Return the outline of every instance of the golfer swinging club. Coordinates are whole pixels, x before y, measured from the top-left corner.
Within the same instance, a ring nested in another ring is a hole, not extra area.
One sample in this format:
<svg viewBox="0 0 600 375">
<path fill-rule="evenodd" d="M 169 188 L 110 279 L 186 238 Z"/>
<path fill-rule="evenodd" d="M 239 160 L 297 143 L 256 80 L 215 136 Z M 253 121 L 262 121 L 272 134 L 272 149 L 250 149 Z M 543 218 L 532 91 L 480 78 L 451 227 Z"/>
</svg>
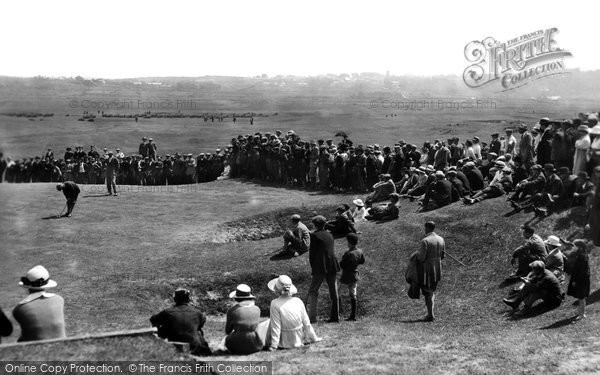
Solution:
<svg viewBox="0 0 600 375">
<path fill-rule="evenodd" d="M 72 211 L 75 205 L 78 196 L 80 192 L 80 189 L 77 184 L 71 181 L 67 181 L 63 183 L 57 184 L 56 188 L 58 191 L 62 191 L 67 201 L 66 203 L 67 211 L 64 215 L 62 215 L 62 210 L 58 217 L 72 217 Z"/>
</svg>

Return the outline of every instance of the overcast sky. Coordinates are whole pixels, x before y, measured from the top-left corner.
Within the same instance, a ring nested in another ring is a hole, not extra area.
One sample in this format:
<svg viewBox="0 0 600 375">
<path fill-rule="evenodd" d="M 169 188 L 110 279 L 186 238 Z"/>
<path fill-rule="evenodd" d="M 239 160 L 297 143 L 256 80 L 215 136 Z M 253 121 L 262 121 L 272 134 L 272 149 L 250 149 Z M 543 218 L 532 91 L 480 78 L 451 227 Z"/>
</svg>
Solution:
<svg viewBox="0 0 600 375">
<path fill-rule="evenodd" d="M 467 64 L 463 54 L 466 43 L 491 36 L 502 42 L 539 29 L 554 27 L 559 28 L 558 46 L 572 52 L 574 57 L 566 60 L 566 67 L 587 70 L 600 69 L 599 24 L 600 2 L 518 1 L 372 1 L 259 1 L 47 1 L 2 1 L 0 75 L 19 76 L 75 76 L 113 78 L 153 76 L 188 76 L 219 75 L 252 76 L 265 73 L 270 76 L 279 74 L 314 75 L 330 73 L 377 72 L 381 73 L 421 75 L 454 74 L 461 75 Z"/>
</svg>

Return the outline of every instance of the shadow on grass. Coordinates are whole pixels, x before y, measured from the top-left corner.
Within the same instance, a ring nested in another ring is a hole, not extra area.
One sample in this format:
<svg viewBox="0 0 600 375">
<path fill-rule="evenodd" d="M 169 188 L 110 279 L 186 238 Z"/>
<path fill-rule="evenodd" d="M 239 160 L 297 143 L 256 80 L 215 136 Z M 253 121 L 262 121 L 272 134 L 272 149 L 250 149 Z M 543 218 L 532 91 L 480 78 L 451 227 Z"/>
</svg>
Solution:
<svg viewBox="0 0 600 375">
<path fill-rule="evenodd" d="M 52 215 L 50 216 L 49 216 L 41 218 L 43 220 L 45 220 L 60 219 L 64 217 L 56 215 Z"/>
<path fill-rule="evenodd" d="M 554 228 L 556 230 L 566 230 L 571 228 L 574 226 L 578 226 L 582 227 L 585 226 L 587 219 L 585 212 L 585 208 L 581 207 L 574 207 L 569 210 L 568 215 L 557 219 Z"/>
<path fill-rule="evenodd" d="M 82 198 L 91 198 L 102 197 L 106 197 L 109 195 L 105 193 L 105 194 L 88 195 L 82 196 Z"/>
<path fill-rule="evenodd" d="M 586 300 L 586 304 L 589 305 L 593 304 L 599 301 L 600 301 L 600 289 L 598 289 L 589 295 L 589 296 Z"/>
<path fill-rule="evenodd" d="M 574 323 L 577 316 L 576 314 L 575 316 L 563 319 L 544 327 L 538 328 L 541 330 L 555 329 L 570 325 L 570 324 Z"/>
<path fill-rule="evenodd" d="M 411 324 L 416 323 L 431 323 L 429 322 L 424 320 L 424 318 L 419 318 L 417 319 L 411 319 L 401 320 L 398 322 L 403 323 Z"/>
<path fill-rule="evenodd" d="M 514 310 L 511 312 L 509 312 L 509 318 L 516 321 L 528 319 L 536 317 L 555 309 L 555 307 L 550 307 L 542 303 L 540 303 L 530 308 L 527 312 L 522 315 L 516 315 L 515 313 L 521 310 Z"/>
</svg>

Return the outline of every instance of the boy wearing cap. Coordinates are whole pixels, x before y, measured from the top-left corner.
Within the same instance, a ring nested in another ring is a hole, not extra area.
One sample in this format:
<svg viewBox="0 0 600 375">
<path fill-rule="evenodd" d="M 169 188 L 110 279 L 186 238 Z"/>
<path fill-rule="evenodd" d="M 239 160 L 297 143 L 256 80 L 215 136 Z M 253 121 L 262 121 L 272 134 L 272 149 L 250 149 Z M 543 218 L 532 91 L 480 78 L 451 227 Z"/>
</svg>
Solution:
<svg viewBox="0 0 600 375">
<path fill-rule="evenodd" d="M 343 255 L 340 264 L 342 271 L 340 283 L 347 285 L 349 293 L 351 305 L 351 314 L 346 320 L 351 321 L 356 321 L 357 301 L 357 287 L 359 279 L 358 276 L 358 266 L 365 263 L 363 251 L 357 247 L 358 239 L 358 235 L 355 233 L 351 233 L 346 236 L 348 246 L 348 250 Z"/>
<path fill-rule="evenodd" d="M 13 315 L 21 327 L 21 335 L 18 340 L 19 342 L 49 339 L 62 338 L 66 337 L 64 317 L 64 301 L 62 297 L 56 294 L 48 293 L 47 290 L 58 286 L 55 281 L 50 279 L 49 273 L 45 267 L 38 265 L 28 271 L 26 275 L 20 279 L 19 285 L 29 290 L 29 296 L 22 300 L 13 310 Z"/>
<path fill-rule="evenodd" d="M 537 300 L 542 299 L 545 305 L 550 308 L 557 308 L 562 302 L 563 298 L 563 294 L 561 290 L 559 281 L 553 273 L 546 269 L 543 261 L 538 260 L 529 264 L 532 270 L 531 274 L 521 279 L 526 283 L 515 299 L 503 299 L 503 302 L 516 310 L 523 301 L 524 307 L 515 314 L 517 316 L 525 315 Z"/>
</svg>

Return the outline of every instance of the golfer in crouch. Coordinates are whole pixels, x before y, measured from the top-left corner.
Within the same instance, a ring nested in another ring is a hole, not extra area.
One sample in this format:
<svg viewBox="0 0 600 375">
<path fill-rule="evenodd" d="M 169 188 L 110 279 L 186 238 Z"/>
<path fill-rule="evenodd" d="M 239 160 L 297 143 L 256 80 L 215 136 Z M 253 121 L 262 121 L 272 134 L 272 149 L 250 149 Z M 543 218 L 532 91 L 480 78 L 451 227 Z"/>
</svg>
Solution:
<svg viewBox="0 0 600 375">
<path fill-rule="evenodd" d="M 77 200 L 80 190 L 77 184 L 71 181 L 67 181 L 59 184 L 55 187 L 58 191 L 62 191 L 64 195 L 67 200 L 66 207 L 67 205 L 67 212 L 61 217 L 71 217 L 73 209 Z"/>
</svg>

